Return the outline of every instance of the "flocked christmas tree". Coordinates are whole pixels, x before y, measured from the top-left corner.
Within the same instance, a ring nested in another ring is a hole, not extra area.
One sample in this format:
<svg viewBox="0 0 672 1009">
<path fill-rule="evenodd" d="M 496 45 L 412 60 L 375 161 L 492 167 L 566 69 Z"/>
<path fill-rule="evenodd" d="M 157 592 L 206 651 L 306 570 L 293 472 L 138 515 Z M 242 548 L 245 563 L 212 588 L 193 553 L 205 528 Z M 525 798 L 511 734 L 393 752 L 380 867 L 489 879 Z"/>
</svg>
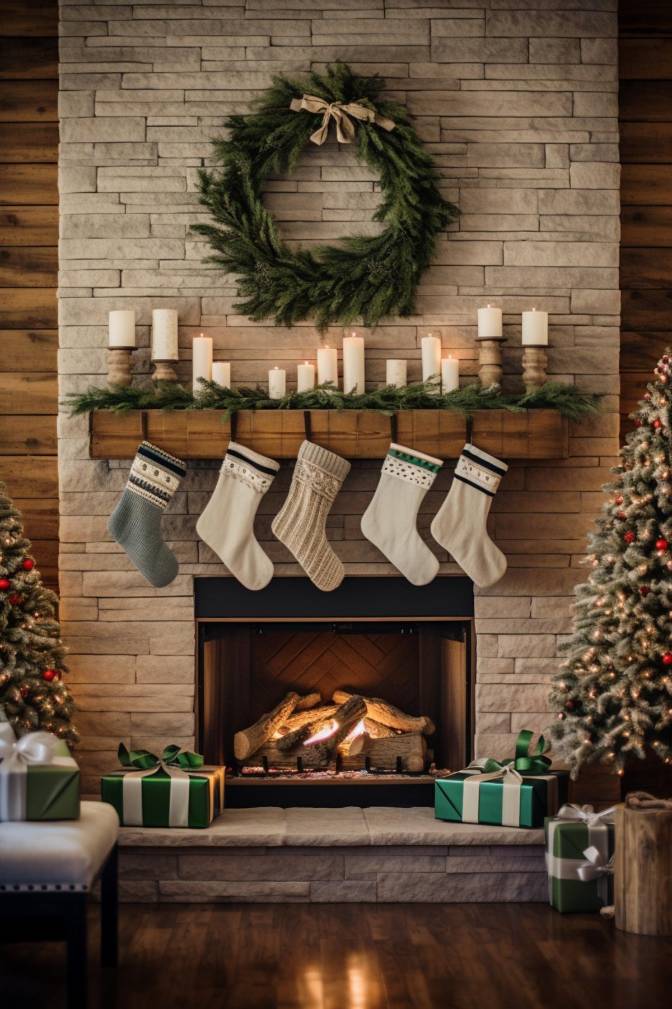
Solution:
<svg viewBox="0 0 672 1009">
<path fill-rule="evenodd" d="M 671 454 L 672 359 L 668 353 L 657 364 L 654 379 L 634 416 L 636 428 L 625 441 L 614 481 L 604 488 L 608 498 L 589 541 L 591 572 L 586 582 L 578 587 L 573 634 L 566 647 L 566 663 L 554 679 L 550 699 L 559 716 L 551 731 L 556 740 L 555 753 L 568 760 L 574 774 L 583 763 L 599 760 L 621 771 L 629 757 L 644 758 L 650 751 L 672 765 L 672 467 Z"/>
<path fill-rule="evenodd" d="M 58 600 L 56 594 L 45 588 L 30 552 L 30 543 L 24 536 L 21 516 L 8 497 L 5 485 L 0 482 L 0 703 L 18 735 L 37 730 L 51 731 L 69 742 L 77 742 L 77 733 L 71 721 L 74 705 L 70 694 L 63 681 L 65 649 L 60 638 L 60 627 L 55 615 Z"/>
</svg>

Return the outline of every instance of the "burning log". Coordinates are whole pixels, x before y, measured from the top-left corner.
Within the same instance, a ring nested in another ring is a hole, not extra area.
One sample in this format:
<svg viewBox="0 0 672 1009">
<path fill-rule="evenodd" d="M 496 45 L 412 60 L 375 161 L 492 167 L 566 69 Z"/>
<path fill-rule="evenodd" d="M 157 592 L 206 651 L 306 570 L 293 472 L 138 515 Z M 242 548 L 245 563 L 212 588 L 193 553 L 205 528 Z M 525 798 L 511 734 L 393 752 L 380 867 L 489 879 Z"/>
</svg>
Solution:
<svg viewBox="0 0 672 1009">
<path fill-rule="evenodd" d="M 373 720 L 388 727 L 400 730 L 405 733 L 420 733 L 430 736 L 436 731 L 433 721 L 427 716 L 411 716 L 380 698 L 374 698 L 364 697 L 367 716 Z M 336 690 L 333 695 L 333 700 L 341 705 L 354 695 L 343 690 Z"/>
<path fill-rule="evenodd" d="M 370 766 L 392 770 L 396 768 L 398 758 L 400 758 L 402 768 L 407 771 L 418 773 L 424 771 L 426 756 L 426 744 L 421 732 L 409 732 L 376 739 L 372 739 L 366 732 L 351 741 L 349 753 L 350 756 L 364 755 L 369 758 Z"/>
<path fill-rule="evenodd" d="M 295 706 L 295 712 L 301 712 L 312 709 L 321 704 L 322 700 L 321 694 L 318 692 L 312 692 L 299 698 L 299 700 Z"/>
<path fill-rule="evenodd" d="M 247 766 L 258 763 L 262 765 L 262 758 L 266 758 L 269 769 L 277 768 L 297 771 L 299 767 L 298 763 L 299 759 L 304 770 L 324 769 L 328 767 L 330 758 L 329 752 L 317 751 L 317 747 L 301 747 L 299 751 L 292 754 L 281 751 L 278 747 L 278 740 L 268 740 L 253 756 L 250 760 L 246 761 Z"/>
<path fill-rule="evenodd" d="M 281 729 L 283 731 L 291 732 L 313 721 L 318 717 L 328 718 L 333 716 L 338 708 L 338 704 L 332 704 L 328 705 L 322 705 L 318 708 L 314 708 L 310 710 L 295 711 L 287 717 Z"/>
<path fill-rule="evenodd" d="M 325 725 L 333 720 L 334 713 L 339 709 L 335 707 L 325 707 L 312 710 L 313 720 L 305 723 L 292 731 L 287 732 L 276 740 L 276 744 L 279 750 L 286 753 L 291 752 L 302 745 L 307 740 L 318 733 Z"/>
<path fill-rule="evenodd" d="M 334 730 L 328 737 L 305 744 L 301 755 L 306 752 L 311 751 L 321 754 L 327 759 L 348 736 L 356 724 L 364 718 L 366 713 L 366 706 L 364 700 L 357 695 L 350 696 L 333 714 Z"/>
<path fill-rule="evenodd" d="M 274 735 L 278 728 L 284 724 L 288 716 L 294 709 L 300 698 L 296 692 L 289 692 L 272 711 L 266 713 L 254 724 L 236 733 L 234 737 L 234 754 L 238 760 L 245 760 L 253 754 Z"/>
<path fill-rule="evenodd" d="M 364 732 L 368 734 L 372 739 L 383 738 L 393 736 L 398 734 L 395 730 L 368 717 L 365 717 L 364 722 Z"/>
</svg>

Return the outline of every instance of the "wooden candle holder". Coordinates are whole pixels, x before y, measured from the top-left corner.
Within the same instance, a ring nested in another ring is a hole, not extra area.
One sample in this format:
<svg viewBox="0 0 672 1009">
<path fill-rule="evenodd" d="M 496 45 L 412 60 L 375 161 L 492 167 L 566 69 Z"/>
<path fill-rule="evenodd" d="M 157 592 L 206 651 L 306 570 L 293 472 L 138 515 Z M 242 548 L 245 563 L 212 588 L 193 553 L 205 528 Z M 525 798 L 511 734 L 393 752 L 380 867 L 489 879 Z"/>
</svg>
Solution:
<svg viewBox="0 0 672 1009">
<path fill-rule="evenodd" d="M 154 382 L 162 381 L 167 382 L 177 382 L 177 375 L 174 366 L 175 361 L 166 359 L 153 360 L 154 368 L 154 372 L 152 378 Z"/>
<path fill-rule="evenodd" d="M 479 379 L 482 389 L 501 386 L 503 373 L 502 358 L 502 346 L 506 337 L 501 337 L 483 337 L 477 339 L 479 364 Z"/>
<path fill-rule="evenodd" d="M 112 348 L 108 348 L 107 361 L 107 381 L 110 386 L 118 386 L 125 387 L 131 385 L 132 381 L 132 353 L 135 348 L 131 347 L 116 347 Z"/>
<path fill-rule="evenodd" d="M 523 348 L 522 366 L 523 364 L 523 380 L 525 388 L 528 393 L 536 391 L 544 385 L 547 381 L 547 370 L 548 360 L 545 346 L 527 345 Z"/>
</svg>

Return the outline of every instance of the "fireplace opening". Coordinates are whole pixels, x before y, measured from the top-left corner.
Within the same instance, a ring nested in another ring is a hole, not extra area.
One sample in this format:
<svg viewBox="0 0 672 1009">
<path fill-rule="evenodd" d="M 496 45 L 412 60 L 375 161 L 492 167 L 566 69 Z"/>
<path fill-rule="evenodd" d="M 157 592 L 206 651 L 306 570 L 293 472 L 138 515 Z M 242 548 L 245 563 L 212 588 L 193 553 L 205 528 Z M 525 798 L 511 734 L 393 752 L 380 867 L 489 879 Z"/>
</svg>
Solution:
<svg viewBox="0 0 672 1009">
<path fill-rule="evenodd" d="M 279 579 L 261 593 L 250 593 L 228 579 L 197 580 L 196 601 L 199 637 L 198 744 L 207 761 L 227 764 L 227 803 L 237 806 L 280 805 L 431 805 L 434 777 L 460 767 L 469 759 L 472 721 L 473 599 L 471 583 L 464 578 L 444 579 L 420 590 L 393 578 L 348 578 L 336 593 L 321 594 L 303 579 Z"/>
</svg>

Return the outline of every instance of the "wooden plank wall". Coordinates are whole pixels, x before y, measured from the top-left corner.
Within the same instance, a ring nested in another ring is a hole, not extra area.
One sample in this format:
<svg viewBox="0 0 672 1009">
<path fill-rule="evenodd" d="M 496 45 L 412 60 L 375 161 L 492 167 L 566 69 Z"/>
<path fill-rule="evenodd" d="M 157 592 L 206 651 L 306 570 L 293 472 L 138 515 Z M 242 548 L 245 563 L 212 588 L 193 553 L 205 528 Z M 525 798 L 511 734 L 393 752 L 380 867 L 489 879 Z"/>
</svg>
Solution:
<svg viewBox="0 0 672 1009">
<path fill-rule="evenodd" d="M 621 0 L 619 9 L 620 31 L 620 114 L 622 177 L 621 189 L 622 205 L 621 282 L 623 301 L 621 358 L 622 402 L 622 431 L 627 431 L 632 426 L 626 415 L 634 409 L 658 358 L 672 342 L 672 2 L 668 0 Z"/>
<path fill-rule="evenodd" d="M 0 475 L 22 511 L 44 581 L 55 587 L 58 543 L 58 493 L 56 447 L 57 381 L 57 303 L 56 299 L 58 224 L 57 154 L 58 150 L 58 0 L 2 0 L 0 22 L 0 289 Z"/>
</svg>

